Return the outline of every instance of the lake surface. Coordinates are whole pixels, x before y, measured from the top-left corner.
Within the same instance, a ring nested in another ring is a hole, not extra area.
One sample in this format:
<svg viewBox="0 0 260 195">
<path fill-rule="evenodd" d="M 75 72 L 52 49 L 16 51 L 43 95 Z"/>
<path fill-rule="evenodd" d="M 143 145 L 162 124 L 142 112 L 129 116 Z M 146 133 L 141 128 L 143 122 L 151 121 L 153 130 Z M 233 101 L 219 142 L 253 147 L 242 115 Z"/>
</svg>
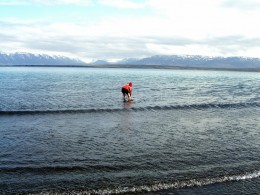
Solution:
<svg viewBox="0 0 260 195">
<path fill-rule="evenodd" d="M 74 194 L 144 193 L 161 194 L 247 194 L 260 193 L 260 73 L 256 72 L 209 71 L 179 70 L 139 69 L 51 68 L 25 67 L 0 67 L 0 194 L 37 194 L 41 193 Z M 134 101 L 124 103 L 121 92 L 121 86 L 132 81 Z"/>
</svg>

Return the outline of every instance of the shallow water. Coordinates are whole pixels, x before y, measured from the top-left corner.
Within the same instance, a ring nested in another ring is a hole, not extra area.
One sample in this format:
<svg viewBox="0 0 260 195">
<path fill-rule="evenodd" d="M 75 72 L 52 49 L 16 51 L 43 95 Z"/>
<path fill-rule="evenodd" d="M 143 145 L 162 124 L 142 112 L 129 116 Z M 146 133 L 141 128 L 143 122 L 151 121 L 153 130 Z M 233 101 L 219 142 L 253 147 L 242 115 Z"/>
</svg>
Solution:
<svg viewBox="0 0 260 195">
<path fill-rule="evenodd" d="M 244 72 L 170 70 L 116 69 L 68 68 L 1 68 L 0 70 L 0 137 L 0 190 L 0 194 L 19 193 L 132 193 L 141 192 L 175 194 L 240 194 L 260 192 L 259 178 L 260 146 L 260 73 Z M 123 103 L 120 87 L 131 80 L 134 85 L 134 102 Z"/>
</svg>

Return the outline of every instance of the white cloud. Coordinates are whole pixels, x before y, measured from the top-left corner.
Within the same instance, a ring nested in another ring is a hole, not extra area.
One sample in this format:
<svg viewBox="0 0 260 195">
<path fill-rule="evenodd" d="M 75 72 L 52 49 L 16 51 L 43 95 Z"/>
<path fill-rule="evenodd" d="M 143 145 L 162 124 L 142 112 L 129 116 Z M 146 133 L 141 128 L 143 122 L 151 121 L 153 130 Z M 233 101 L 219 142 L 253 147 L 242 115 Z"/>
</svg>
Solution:
<svg viewBox="0 0 260 195">
<path fill-rule="evenodd" d="M 29 5 L 31 4 L 33 0 L 1 0 L 0 3 L 0 5 L 7 6 L 14 6 L 25 5 Z"/>
<path fill-rule="evenodd" d="M 223 1 L 222 5 L 225 7 L 230 8 L 234 8 L 242 10 L 247 11 L 258 9 L 260 8 L 260 4 L 259 0 L 245 0 L 247 1 L 243 0 L 226 0 L 224 1 Z"/>
<path fill-rule="evenodd" d="M 203 55 L 210 56 L 219 56 L 223 55 L 218 49 L 210 47 L 207 45 L 200 44 L 202 45 L 197 44 L 179 45 L 171 45 L 153 44 L 147 44 L 148 49 L 149 49 L 159 54 L 166 55 L 170 55 L 174 54 L 179 55 L 201 55 L 203 52 Z"/>
<path fill-rule="evenodd" d="M 73 5 L 87 6 L 92 5 L 92 0 L 43 0 L 45 1 L 41 0 L 1 0 L 0 3 L 0 5 L 7 5 L 11 6 L 24 5 L 44 5 L 51 6 L 68 4 Z"/>
<path fill-rule="evenodd" d="M 63 4 L 72 5 L 87 6 L 88 6 L 92 5 L 92 1 L 90 0 L 43 0 L 45 1 L 39 0 L 34 0 L 32 1 L 38 4 L 52 5 L 65 5 Z"/>
<path fill-rule="evenodd" d="M 144 6 L 151 11 L 149 14 L 129 17 L 125 15 L 116 16 L 103 14 L 105 15 L 95 22 L 83 21 L 68 22 L 47 21 L 46 18 L 22 20 L 10 18 L 0 21 L 1 28 L 0 43 L 0 47 L 8 50 L 31 51 L 47 53 L 66 54 L 69 56 L 76 56 L 87 59 L 88 58 L 114 59 L 130 57 L 141 57 L 158 54 L 190 54 L 216 56 L 214 55 L 229 56 L 236 55 L 256 57 L 260 57 L 260 28 L 258 20 L 260 17 L 260 12 L 255 8 L 251 10 L 244 10 L 238 9 L 233 6 L 227 5 L 228 1 L 188 0 L 146 0 L 139 4 L 135 1 L 117 0 L 103 1 L 98 1 L 97 5 L 101 5 L 123 8 L 140 9 Z M 75 3 L 79 4 L 87 1 L 60 0 L 52 3 Z M 38 2 L 32 0 L 26 2 Z"/>
<path fill-rule="evenodd" d="M 143 3 L 139 3 L 135 2 L 132 0 L 99 0 L 98 2 L 103 5 L 110 6 L 118 8 L 123 8 L 134 9 L 143 8 L 144 6 L 144 4 Z"/>
</svg>

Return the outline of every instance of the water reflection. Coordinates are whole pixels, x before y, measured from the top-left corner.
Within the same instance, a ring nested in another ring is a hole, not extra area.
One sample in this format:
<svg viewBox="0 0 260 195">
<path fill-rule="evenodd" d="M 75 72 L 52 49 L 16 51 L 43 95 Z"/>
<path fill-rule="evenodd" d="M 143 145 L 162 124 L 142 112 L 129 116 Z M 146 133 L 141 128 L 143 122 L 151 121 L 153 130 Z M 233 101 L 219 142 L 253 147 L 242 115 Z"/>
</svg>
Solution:
<svg viewBox="0 0 260 195">
<path fill-rule="evenodd" d="M 125 110 L 126 109 L 128 110 L 132 108 L 132 101 L 127 102 L 129 101 L 125 102 L 124 102 L 123 106 Z"/>
</svg>

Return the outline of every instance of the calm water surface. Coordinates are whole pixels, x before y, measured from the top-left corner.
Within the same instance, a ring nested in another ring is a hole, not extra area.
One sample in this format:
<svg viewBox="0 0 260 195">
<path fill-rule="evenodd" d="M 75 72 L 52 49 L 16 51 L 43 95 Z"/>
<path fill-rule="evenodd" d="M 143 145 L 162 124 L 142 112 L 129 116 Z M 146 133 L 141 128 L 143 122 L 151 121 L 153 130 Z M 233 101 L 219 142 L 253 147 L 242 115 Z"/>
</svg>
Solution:
<svg viewBox="0 0 260 195">
<path fill-rule="evenodd" d="M 244 194 L 260 193 L 260 73 L 248 72 L 169 70 L 135 69 L 54 68 L 0 67 L 0 190 L 1 194 L 37 193 L 80 194 L 138 193 L 169 194 Z M 121 86 L 132 80 L 134 101 L 126 104 L 122 101 Z"/>
</svg>

